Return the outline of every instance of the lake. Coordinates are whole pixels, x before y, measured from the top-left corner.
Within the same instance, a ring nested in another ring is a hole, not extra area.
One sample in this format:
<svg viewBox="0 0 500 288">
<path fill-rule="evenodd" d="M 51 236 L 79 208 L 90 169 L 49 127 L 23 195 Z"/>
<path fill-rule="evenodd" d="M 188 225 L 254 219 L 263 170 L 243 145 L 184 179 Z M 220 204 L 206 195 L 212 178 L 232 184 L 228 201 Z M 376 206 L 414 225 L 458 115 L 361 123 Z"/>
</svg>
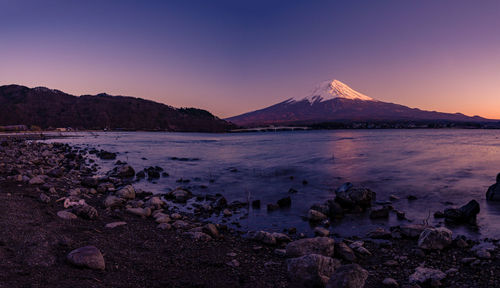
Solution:
<svg viewBox="0 0 500 288">
<path fill-rule="evenodd" d="M 434 130 L 345 130 L 278 132 L 229 134 L 134 132 L 71 133 L 76 137 L 48 140 L 98 148 L 119 153 L 117 159 L 128 162 L 137 171 L 150 166 L 160 166 L 170 175 L 153 182 L 143 180 L 134 186 L 156 193 L 166 192 L 179 186 L 186 187 L 196 194 L 223 194 L 229 202 L 261 199 L 263 209 L 251 209 L 232 216 L 242 225 L 241 230 L 261 229 L 271 231 L 281 231 L 285 228 L 296 227 L 299 232 L 311 234 L 311 227 L 303 218 L 312 204 L 320 203 L 333 198 L 335 189 L 347 181 L 364 186 L 376 192 L 378 201 L 389 200 L 390 195 L 397 195 L 401 200 L 392 201 L 395 208 L 406 212 L 407 218 L 418 224 L 429 218 L 429 223 L 438 224 L 443 220 L 433 218 L 433 212 L 451 207 L 451 203 L 460 206 L 475 198 L 481 204 L 481 211 L 478 217 L 478 230 L 468 226 L 448 227 L 456 233 L 475 238 L 493 237 L 500 238 L 500 203 L 486 203 L 485 198 L 486 189 L 495 182 L 496 175 L 500 172 L 500 130 L 481 130 L 438 129 Z M 342 236 L 362 235 L 376 227 L 387 227 L 409 223 L 404 220 L 399 222 L 393 214 L 388 220 L 370 220 L 367 214 L 353 215 L 332 223 L 330 230 Z M 293 205 L 288 209 L 267 213 L 265 206 L 289 195 Z M 115 161 L 98 160 L 101 174 L 111 169 Z M 407 195 L 415 195 L 418 199 L 414 201 L 406 200 Z M 176 181 L 180 179 L 190 179 L 189 183 L 181 184 Z M 298 191 L 293 194 L 289 194 L 290 187 Z"/>
</svg>

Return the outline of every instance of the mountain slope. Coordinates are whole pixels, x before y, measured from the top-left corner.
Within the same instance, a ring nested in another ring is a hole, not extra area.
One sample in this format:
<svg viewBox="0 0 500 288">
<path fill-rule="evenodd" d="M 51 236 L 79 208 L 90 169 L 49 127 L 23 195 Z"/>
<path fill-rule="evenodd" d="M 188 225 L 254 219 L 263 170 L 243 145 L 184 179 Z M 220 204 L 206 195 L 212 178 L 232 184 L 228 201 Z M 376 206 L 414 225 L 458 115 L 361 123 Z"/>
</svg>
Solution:
<svg viewBox="0 0 500 288">
<path fill-rule="evenodd" d="M 227 120 L 237 125 L 249 127 L 268 125 L 307 125 L 325 122 L 385 121 L 442 121 L 465 122 L 479 122 L 488 120 L 477 116 L 471 117 L 458 113 L 454 114 L 431 111 L 426 111 L 401 105 L 379 101 L 369 97 L 352 89 L 338 80 L 323 82 L 314 89 L 309 96 L 301 99 L 295 99 L 291 98 L 287 100 L 263 109 L 228 118 Z"/>
<path fill-rule="evenodd" d="M 207 111 L 193 108 L 175 108 L 159 103 L 134 97 L 112 96 L 106 94 L 75 96 L 63 92 L 42 87 L 32 88 L 16 85 L 0 86 L 0 125 L 13 125 L 17 124 L 36 125 L 43 128 L 70 127 L 82 129 L 102 129 L 107 128 L 114 129 L 118 128 L 136 130 L 198 131 L 203 132 L 220 132 L 229 130 L 232 125 L 214 116 Z"/>
</svg>

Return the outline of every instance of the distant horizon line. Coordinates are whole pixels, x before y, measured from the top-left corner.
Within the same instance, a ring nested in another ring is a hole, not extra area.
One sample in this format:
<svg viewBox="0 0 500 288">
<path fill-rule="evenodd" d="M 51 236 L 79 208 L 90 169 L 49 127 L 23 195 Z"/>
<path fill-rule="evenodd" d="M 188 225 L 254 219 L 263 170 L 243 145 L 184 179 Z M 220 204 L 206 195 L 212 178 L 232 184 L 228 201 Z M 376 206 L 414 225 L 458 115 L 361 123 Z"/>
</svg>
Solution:
<svg viewBox="0 0 500 288">
<path fill-rule="evenodd" d="M 190 106 L 175 106 L 166 103 L 162 101 L 154 100 L 137 96 L 127 95 L 117 95 L 109 94 L 106 92 L 102 92 L 95 94 L 81 94 L 79 95 L 73 94 L 57 89 L 50 88 L 46 86 L 35 86 L 31 87 L 27 85 L 13 83 L 9 84 L 0 85 L 0 87 L 7 86 L 17 86 L 24 87 L 29 89 L 44 88 L 48 90 L 60 92 L 74 97 L 89 96 L 93 96 L 106 95 L 112 97 L 127 97 L 140 99 L 150 101 L 168 106 L 174 108 L 181 109 L 192 108 L 204 110 L 209 112 L 213 115 L 219 118 L 224 120 L 242 115 L 248 113 L 255 111 L 261 110 L 274 105 L 288 101 L 296 97 L 290 97 L 282 101 L 271 104 L 258 109 L 245 112 L 236 115 L 224 117 L 219 116 L 213 113 L 209 109 Z M 459 114 L 464 115 L 470 117 L 478 117 L 483 118 L 487 120 L 500 121 L 500 116 L 497 118 L 489 118 L 478 114 L 470 116 L 461 112 L 443 112 L 436 110 L 424 110 L 424 108 L 406 106 L 408 107 L 414 109 L 418 109 L 426 111 L 433 112 L 455 114 Z M 376 100 L 378 101 L 388 103 L 397 104 L 405 106 L 405 104 Z"/>
</svg>

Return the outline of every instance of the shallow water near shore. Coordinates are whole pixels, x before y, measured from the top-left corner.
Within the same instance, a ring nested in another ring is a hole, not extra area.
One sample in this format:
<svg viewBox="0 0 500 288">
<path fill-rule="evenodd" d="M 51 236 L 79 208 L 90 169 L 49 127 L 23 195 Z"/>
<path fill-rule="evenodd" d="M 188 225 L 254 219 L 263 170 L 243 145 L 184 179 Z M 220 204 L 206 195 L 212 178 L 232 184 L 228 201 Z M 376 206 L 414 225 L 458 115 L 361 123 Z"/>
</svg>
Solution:
<svg viewBox="0 0 500 288">
<path fill-rule="evenodd" d="M 454 206 L 460 206 L 475 198 L 481 205 L 477 228 L 466 226 L 448 227 L 458 234 L 463 234 L 473 238 L 500 238 L 500 203 L 485 202 L 485 192 L 500 171 L 500 130 L 355 130 L 311 131 L 228 134 L 135 132 L 68 133 L 69 138 L 53 139 L 47 142 L 62 142 L 84 147 L 92 147 L 118 153 L 117 160 L 126 161 L 138 171 L 150 166 L 161 166 L 170 176 L 151 182 L 143 180 L 133 185 L 139 188 L 157 193 L 166 192 L 182 185 L 196 194 L 223 194 L 229 202 L 261 199 L 262 209 L 244 210 L 228 221 L 238 220 L 242 230 L 256 230 L 281 231 L 285 228 L 296 227 L 299 232 L 311 234 L 312 229 L 303 218 L 311 205 L 333 199 L 335 189 L 346 181 L 367 187 L 377 193 L 377 201 L 389 201 L 389 195 L 397 195 L 401 200 L 391 201 L 394 208 L 406 212 L 406 217 L 416 223 L 421 223 L 427 219 L 430 224 L 439 224 L 442 219 L 433 219 L 433 213 Z M 330 231 L 344 237 L 356 235 L 361 236 L 377 227 L 387 227 L 409 223 L 400 221 L 393 215 L 387 220 L 370 220 L 367 214 L 349 216 L 333 222 Z M 289 195 L 292 199 L 292 206 L 285 210 L 267 212 L 265 206 Z M 111 169 L 116 160 L 98 160 L 103 174 Z M 410 201 L 405 198 L 409 195 L 417 196 L 418 200 Z M 289 188 L 296 189 L 297 193 L 289 194 Z M 189 183 L 176 182 L 181 179 L 188 179 Z"/>
</svg>

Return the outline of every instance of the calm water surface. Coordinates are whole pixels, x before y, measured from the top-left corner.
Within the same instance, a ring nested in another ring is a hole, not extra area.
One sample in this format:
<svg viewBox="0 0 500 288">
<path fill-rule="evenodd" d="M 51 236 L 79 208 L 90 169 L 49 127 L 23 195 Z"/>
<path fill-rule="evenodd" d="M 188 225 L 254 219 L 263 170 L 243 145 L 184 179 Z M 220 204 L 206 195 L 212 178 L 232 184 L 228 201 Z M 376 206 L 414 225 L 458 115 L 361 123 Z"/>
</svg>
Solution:
<svg viewBox="0 0 500 288">
<path fill-rule="evenodd" d="M 175 181 L 181 178 L 190 180 L 185 186 L 196 194 L 210 194 L 221 193 L 230 201 L 239 200 L 244 202 L 248 198 L 262 200 L 263 209 L 247 211 L 234 215 L 244 229 L 260 229 L 280 231 L 284 228 L 297 227 L 300 232 L 311 233 L 311 227 L 302 218 L 312 204 L 323 202 L 334 197 L 334 190 L 344 182 L 353 182 L 371 189 L 377 193 L 377 200 L 388 200 L 391 193 L 402 199 L 393 202 L 395 208 L 406 212 L 407 217 L 415 223 L 421 223 L 430 216 L 429 223 L 440 224 L 431 216 L 436 211 L 451 207 L 448 202 L 461 206 L 473 198 L 481 204 L 481 212 L 478 218 L 479 230 L 465 226 L 449 227 L 457 233 L 479 238 L 490 237 L 500 238 L 500 205 L 485 202 L 485 192 L 500 171 L 500 130 L 337 130 L 333 131 L 313 131 L 235 134 L 165 133 L 130 132 L 86 133 L 73 134 L 80 137 L 52 140 L 118 152 L 118 159 L 129 163 L 138 171 L 149 166 L 162 166 L 171 177 L 162 178 L 154 183 L 144 180 L 136 184 L 139 188 L 159 193 L 166 192 L 181 185 Z M 333 223 L 329 230 L 343 236 L 362 235 L 375 227 L 403 224 L 408 221 L 398 221 L 393 214 L 389 220 L 371 220 L 365 215 L 354 215 Z M 299 192 L 292 195 L 292 208 L 268 213 L 264 206 L 286 196 L 291 187 Z M 114 161 L 100 161 L 102 174 L 112 168 Z M 417 201 L 409 201 L 405 198 L 410 194 L 418 197 Z M 187 159 L 175 161 L 174 157 Z"/>
</svg>

